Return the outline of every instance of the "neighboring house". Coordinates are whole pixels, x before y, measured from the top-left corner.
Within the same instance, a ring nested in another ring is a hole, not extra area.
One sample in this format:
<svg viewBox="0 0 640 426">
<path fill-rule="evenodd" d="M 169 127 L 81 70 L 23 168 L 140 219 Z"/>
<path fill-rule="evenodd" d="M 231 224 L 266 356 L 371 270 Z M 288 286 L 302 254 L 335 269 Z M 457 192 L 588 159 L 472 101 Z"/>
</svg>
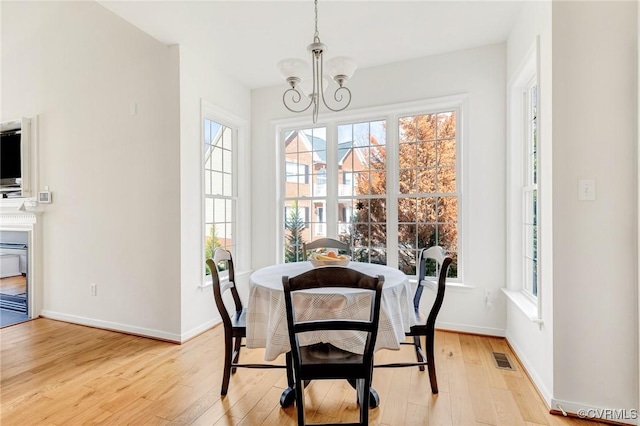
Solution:
<svg viewBox="0 0 640 426">
<path fill-rule="evenodd" d="M 326 160 L 327 148 L 325 139 L 308 134 L 303 131 L 293 131 L 285 136 L 285 198 L 301 197 L 296 201 L 300 217 L 307 226 L 302 234 L 304 241 L 308 242 L 326 236 L 326 203 L 312 198 L 326 198 L 326 179 L 327 167 Z M 357 195 L 357 186 L 358 172 L 366 170 L 369 159 L 365 159 L 357 148 L 363 146 L 369 146 L 360 141 L 346 141 L 338 144 L 338 174 L 341 178 L 338 187 L 339 196 L 352 196 Z M 353 213 L 352 203 L 339 203 L 338 208 L 338 217 L 339 235 L 348 237 L 348 226 Z M 285 219 L 289 217 L 294 206 L 294 201 L 288 201 L 285 205 Z"/>
</svg>

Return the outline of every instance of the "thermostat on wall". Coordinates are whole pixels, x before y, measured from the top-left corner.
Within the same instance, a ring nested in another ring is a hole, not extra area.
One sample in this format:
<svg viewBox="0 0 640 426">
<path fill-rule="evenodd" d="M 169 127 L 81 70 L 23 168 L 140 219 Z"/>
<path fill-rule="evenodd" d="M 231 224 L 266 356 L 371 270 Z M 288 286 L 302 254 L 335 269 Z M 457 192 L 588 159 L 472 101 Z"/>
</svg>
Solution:
<svg viewBox="0 0 640 426">
<path fill-rule="evenodd" d="M 51 203 L 51 193 L 48 191 L 38 192 L 38 202 L 41 203 Z"/>
</svg>

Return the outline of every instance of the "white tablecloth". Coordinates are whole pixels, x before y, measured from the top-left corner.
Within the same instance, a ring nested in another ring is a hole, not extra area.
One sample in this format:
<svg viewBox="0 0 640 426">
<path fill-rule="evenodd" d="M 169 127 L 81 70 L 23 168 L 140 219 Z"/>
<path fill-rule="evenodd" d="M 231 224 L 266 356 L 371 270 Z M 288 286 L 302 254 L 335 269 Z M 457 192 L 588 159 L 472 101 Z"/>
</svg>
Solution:
<svg viewBox="0 0 640 426">
<path fill-rule="evenodd" d="M 246 345 L 250 348 L 265 348 L 265 360 L 270 361 L 290 350 L 282 277 L 286 275 L 292 277 L 312 269 L 309 261 L 275 265 L 257 270 L 250 276 L 250 295 L 247 311 L 247 330 Z M 375 349 L 399 349 L 400 342 L 404 340 L 405 334 L 415 322 L 413 311 L 413 292 L 407 276 L 401 271 L 383 265 L 355 262 L 350 262 L 347 267 L 357 270 L 371 276 L 383 275 L 385 279 L 382 295 L 379 329 Z M 368 318 L 369 310 L 370 296 L 361 290 L 351 290 L 327 288 L 322 288 L 297 295 L 295 299 L 296 317 L 300 320 L 328 318 Z M 339 348 L 356 353 L 363 353 L 364 336 L 357 332 L 333 332 L 329 335 L 325 333 L 307 333 L 301 340 L 301 345 L 309 345 L 317 343 L 330 343 Z"/>
</svg>

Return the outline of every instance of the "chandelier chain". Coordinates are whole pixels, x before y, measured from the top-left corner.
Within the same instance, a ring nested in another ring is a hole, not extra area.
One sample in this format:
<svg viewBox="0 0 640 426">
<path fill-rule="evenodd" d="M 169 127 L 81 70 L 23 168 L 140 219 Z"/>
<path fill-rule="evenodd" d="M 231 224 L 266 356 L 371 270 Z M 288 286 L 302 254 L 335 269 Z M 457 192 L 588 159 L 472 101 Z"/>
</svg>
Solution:
<svg viewBox="0 0 640 426">
<path fill-rule="evenodd" d="M 314 38 L 314 42 L 319 42 L 318 20 L 318 0 L 314 0 L 315 8 L 315 27 Z"/>
</svg>

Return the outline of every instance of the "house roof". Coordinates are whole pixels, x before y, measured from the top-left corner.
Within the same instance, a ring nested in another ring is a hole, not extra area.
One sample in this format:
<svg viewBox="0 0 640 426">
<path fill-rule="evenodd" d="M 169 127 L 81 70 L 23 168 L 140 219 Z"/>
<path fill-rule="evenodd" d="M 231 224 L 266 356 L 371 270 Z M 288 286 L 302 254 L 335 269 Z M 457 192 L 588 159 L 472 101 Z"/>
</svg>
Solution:
<svg viewBox="0 0 640 426">
<path fill-rule="evenodd" d="M 295 137 L 296 134 L 302 135 L 301 141 L 306 144 L 313 153 L 316 162 L 322 163 L 326 163 L 326 159 L 327 145 L 326 140 L 316 136 L 311 135 L 302 131 L 289 131 L 285 133 L 285 143 L 292 141 Z M 350 152 L 353 148 L 370 146 L 362 141 L 357 140 L 355 141 L 350 140 L 348 141 L 340 142 L 338 145 L 338 163 L 342 164 Z M 361 161 L 365 161 L 361 157 Z"/>
</svg>

